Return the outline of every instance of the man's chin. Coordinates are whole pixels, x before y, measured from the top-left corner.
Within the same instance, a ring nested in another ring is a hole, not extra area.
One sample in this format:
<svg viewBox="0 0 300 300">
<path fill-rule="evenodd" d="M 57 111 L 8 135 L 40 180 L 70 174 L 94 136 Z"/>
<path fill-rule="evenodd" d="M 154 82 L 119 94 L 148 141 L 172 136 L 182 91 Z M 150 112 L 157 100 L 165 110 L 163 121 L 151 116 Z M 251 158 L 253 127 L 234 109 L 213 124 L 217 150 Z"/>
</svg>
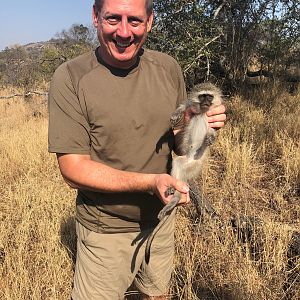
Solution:
<svg viewBox="0 0 300 300">
<path fill-rule="evenodd" d="M 132 60 L 135 56 L 135 52 L 133 51 L 127 51 L 127 49 L 122 50 L 124 51 L 112 51 L 112 54 L 115 60 L 122 61 L 128 61 Z"/>
<path fill-rule="evenodd" d="M 121 68 L 122 65 L 133 65 L 136 61 L 136 55 L 132 54 L 128 55 L 129 54 L 124 55 L 120 54 L 117 54 L 113 55 L 114 60 L 117 65 L 119 64 Z"/>
</svg>

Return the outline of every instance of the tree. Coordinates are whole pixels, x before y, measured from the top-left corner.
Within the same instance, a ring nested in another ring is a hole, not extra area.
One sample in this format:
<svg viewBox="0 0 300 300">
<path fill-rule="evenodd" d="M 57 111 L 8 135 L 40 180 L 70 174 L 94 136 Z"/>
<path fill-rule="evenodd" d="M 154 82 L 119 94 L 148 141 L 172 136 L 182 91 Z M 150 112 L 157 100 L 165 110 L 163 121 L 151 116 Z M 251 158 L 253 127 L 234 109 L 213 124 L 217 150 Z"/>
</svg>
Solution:
<svg viewBox="0 0 300 300">
<path fill-rule="evenodd" d="M 179 61 L 186 77 L 189 86 L 194 84 L 197 80 L 205 78 L 212 58 L 214 54 L 211 50 L 213 44 L 218 42 L 221 32 L 212 19 L 209 11 L 207 10 L 206 1 L 190 1 L 182 0 L 178 1 L 168 0 L 159 0 L 154 2 L 155 19 L 155 23 L 151 33 L 148 39 L 147 46 L 149 47 L 169 54 Z"/>
<path fill-rule="evenodd" d="M 205 0 L 195 1 L 181 0 L 177 1 L 171 0 L 157 0 L 154 5 L 156 13 L 155 24 L 149 38 L 147 46 L 170 54 L 180 62 L 189 86 L 206 79 L 227 81 L 233 87 L 239 87 L 245 80 L 249 66 L 255 57 L 256 68 L 268 66 L 268 72 L 272 73 L 282 69 L 284 65 L 294 65 L 299 57 L 299 6 L 297 0 Z"/>
<path fill-rule="evenodd" d="M 40 58 L 41 70 L 46 81 L 50 80 L 55 70 L 60 64 L 64 62 L 88 51 L 96 47 L 97 41 L 96 32 L 93 26 L 88 27 L 81 24 L 74 24 L 68 29 L 56 34 L 55 38 L 51 39 L 49 44 L 45 48 Z"/>
<path fill-rule="evenodd" d="M 35 63 L 30 55 L 25 48 L 19 45 L 14 46 L 6 49 L 0 53 L 0 62 L 2 74 L 1 81 L 3 85 L 12 85 L 25 88 L 26 89 L 29 87 L 33 86 L 38 79 L 38 75 L 39 65 Z"/>
</svg>

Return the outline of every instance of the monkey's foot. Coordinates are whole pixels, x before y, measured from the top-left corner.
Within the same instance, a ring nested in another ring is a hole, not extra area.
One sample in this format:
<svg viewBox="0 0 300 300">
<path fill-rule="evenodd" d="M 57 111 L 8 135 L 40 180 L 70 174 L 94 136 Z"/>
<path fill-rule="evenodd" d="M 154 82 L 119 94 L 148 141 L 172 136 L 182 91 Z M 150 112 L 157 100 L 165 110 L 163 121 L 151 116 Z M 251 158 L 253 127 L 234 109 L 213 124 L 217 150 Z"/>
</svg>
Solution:
<svg viewBox="0 0 300 300">
<path fill-rule="evenodd" d="M 206 136 L 205 142 L 207 146 L 210 146 L 215 142 L 216 138 L 214 135 L 210 135 Z"/>
<path fill-rule="evenodd" d="M 167 197 L 171 195 L 174 195 L 175 191 L 176 190 L 172 187 L 168 187 L 166 191 L 165 192 L 165 196 Z"/>
</svg>

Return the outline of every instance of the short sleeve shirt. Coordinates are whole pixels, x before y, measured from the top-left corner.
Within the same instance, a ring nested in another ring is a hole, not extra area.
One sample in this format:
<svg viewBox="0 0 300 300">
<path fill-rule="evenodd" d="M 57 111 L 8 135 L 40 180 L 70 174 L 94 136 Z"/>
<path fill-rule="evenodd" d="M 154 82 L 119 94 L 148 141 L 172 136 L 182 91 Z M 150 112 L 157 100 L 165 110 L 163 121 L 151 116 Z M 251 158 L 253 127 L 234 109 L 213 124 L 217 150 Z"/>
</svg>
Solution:
<svg viewBox="0 0 300 300">
<path fill-rule="evenodd" d="M 127 70 L 119 70 L 106 65 L 98 55 L 96 50 L 78 57 L 61 65 L 56 71 L 52 79 L 49 96 L 49 152 L 61 153 L 87 154 L 94 160 L 120 170 L 157 174 L 168 172 L 168 166 L 170 162 L 173 136 L 169 121 L 171 114 L 186 97 L 185 86 L 180 67 L 174 59 L 167 55 L 154 51 L 142 50 L 135 66 Z M 78 190 L 77 203 L 77 217 L 79 222 L 91 230 L 98 232 L 112 232 L 135 231 L 143 227 L 154 226 L 157 221 L 156 217 L 163 204 L 156 196 L 145 193 L 104 193 L 82 190 Z"/>
</svg>

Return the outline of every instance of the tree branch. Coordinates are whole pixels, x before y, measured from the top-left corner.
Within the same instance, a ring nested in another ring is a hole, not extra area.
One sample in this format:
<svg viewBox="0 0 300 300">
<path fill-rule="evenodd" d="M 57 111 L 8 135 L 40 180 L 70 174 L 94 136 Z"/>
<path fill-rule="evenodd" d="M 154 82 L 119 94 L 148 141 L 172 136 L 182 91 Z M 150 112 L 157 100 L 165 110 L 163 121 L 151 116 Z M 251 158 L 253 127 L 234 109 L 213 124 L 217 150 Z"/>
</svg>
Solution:
<svg viewBox="0 0 300 300">
<path fill-rule="evenodd" d="M 29 92 L 23 94 L 19 94 L 19 93 L 8 96 L 0 96 L 0 99 L 10 99 L 16 97 L 23 97 L 23 98 L 27 97 L 31 95 L 39 95 L 48 96 L 48 93 L 46 92 L 33 91 L 29 91 Z"/>
<path fill-rule="evenodd" d="M 223 0 L 223 1 L 219 7 L 214 11 L 213 16 L 213 20 L 216 19 L 216 18 L 221 10 L 225 5 L 226 4 L 226 0 Z"/>
<path fill-rule="evenodd" d="M 195 65 L 199 59 L 200 58 L 205 54 L 202 53 L 204 48 L 205 48 L 213 42 L 222 36 L 222 34 L 219 34 L 219 35 L 213 38 L 205 44 L 198 50 L 198 54 L 197 55 L 191 63 L 185 68 L 183 72 L 184 74 L 185 75 L 189 69 Z"/>
</svg>

